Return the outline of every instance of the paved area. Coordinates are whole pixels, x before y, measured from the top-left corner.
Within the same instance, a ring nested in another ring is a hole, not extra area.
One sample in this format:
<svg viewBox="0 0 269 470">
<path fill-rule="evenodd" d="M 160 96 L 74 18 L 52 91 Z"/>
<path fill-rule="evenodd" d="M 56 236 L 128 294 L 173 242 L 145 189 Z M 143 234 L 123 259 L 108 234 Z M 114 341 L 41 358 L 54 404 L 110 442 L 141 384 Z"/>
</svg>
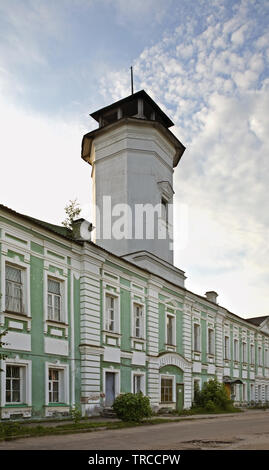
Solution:
<svg viewBox="0 0 269 470">
<path fill-rule="evenodd" d="M 0 441 L 0 450 L 62 450 L 66 449 L 74 450 L 176 450 L 197 449 L 206 450 L 210 449 L 233 450 L 269 450 L 269 411 L 263 411 L 259 410 L 230 415 L 219 415 L 215 417 L 200 417 L 184 419 L 177 423 L 172 421 L 167 424 L 123 429 L 119 430 L 106 430 L 60 436 L 49 436 L 30 438 L 23 438 L 12 441 Z"/>
</svg>

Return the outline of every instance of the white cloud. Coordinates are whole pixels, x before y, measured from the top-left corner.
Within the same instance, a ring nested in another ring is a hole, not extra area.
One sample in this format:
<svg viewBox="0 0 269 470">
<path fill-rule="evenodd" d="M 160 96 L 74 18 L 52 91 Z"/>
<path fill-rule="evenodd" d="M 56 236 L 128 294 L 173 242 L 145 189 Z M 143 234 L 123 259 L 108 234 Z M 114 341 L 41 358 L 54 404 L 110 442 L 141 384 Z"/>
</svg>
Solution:
<svg viewBox="0 0 269 470">
<path fill-rule="evenodd" d="M 176 210 L 181 201 L 189 206 L 190 222 L 188 247 L 182 251 L 175 249 L 176 264 L 186 270 L 188 287 L 203 295 L 206 290 L 217 290 L 220 295 L 220 303 L 238 314 L 247 315 L 268 314 L 268 301 L 266 295 L 268 280 L 269 249 L 268 245 L 269 225 L 268 205 L 269 143 L 269 91 L 264 58 L 268 47 L 266 28 L 259 25 L 259 38 L 257 33 L 255 17 L 251 14 L 252 2 L 244 1 L 237 4 L 232 15 L 223 22 L 215 15 L 200 34 L 192 35 L 191 45 L 187 29 L 188 19 L 171 34 L 169 43 L 161 40 L 151 48 L 145 49 L 135 63 L 136 79 L 163 108 L 176 124 L 174 132 L 188 148 L 175 172 Z M 128 93 L 127 83 L 122 78 L 122 71 L 116 71 L 113 76 L 113 87 L 104 79 L 102 86 L 108 96 L 119 98 Z M 117 96 L 116 89 L 120 92 L 122 96 Z"/>
</svg>

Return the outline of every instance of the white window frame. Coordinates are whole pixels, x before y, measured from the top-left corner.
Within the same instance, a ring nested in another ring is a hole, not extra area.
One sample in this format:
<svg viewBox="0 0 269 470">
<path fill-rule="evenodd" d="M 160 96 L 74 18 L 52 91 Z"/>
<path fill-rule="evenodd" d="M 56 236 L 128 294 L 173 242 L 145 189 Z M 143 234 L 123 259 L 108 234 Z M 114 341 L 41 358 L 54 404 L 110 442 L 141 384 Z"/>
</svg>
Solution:
<svg viewBox="0 0 269 470">
<path fill-rule="evenodd" d="M 170 312 L 166 312 L 165 319 L 165 342 L 166 346 L 176 346 L 176 315 Z M 172 343 L 168 343 L 168 333 L 167 329 L 168 323 L 168 318 L 169 316 L 172 320 Z"/>
<path fill-rule="evenodd" d="M 268 369 L 269 365 L 269 359 L 268 348 L 265 348 L 264 353 L 264 367 L 267 367 Z"/>
<path fill-rule="evenodd" d="M 176 401 L 176 392 L 175 388 L 176 378 L 174 375 L 166 374 L 161 374 L 160 377 L 159 388 L 160 392 L 159 397 L 159 403 L 164 405 L 167 404 L 167 405 L 174 404 Z M 162 379 L 167 379 L 172 380 L 172 402 L 162 402 L 161 399 L 161 391 Z"/>
<path fill-rule="evenodd" d="M 2 310 L 7 313 L 7 315 L 21 316 L 22 315 L 29 317 L 31 317 L 30 301 L 30 266 L 26 263 L 21 261 L 18 256 L 12 258 L 2 255 L 2 261 L 1 290 L 2 296 L 1 298 Z M 22 270 L 22 292 L 23 312 L 18 312 L 6 311 L 6 265 Z"/>
<path fill-rule="evenodd" d="M 62 364 L 58 361 L 54 362 L 45 362 L 45 391 L 46 389 L 45 398 L 45 405 L 51 407 L 56 406 L 60 404 L 69 405 L 69 364 Z M 59 371 L 61 375 L 60 376 L 59 402 L 49 402 L 49 369 L 54 369 Z"/>
<path fill-rule="evenodd" d="M 44 278 L 44 318 L 45 322 L 52 323 L 57 323 L 57 324 L 61 323 L 66 325 L 68 323 L 67 302 L 67 280 L 65 276 L 60 275 L 58 271 L 55 273 L 50 271 L 46 271 Z M 60 320 L 50 319 L 48 315 L 48 280 L 50 279 L 54 280 L 60 283 L 61 295 Z"/>
<path fill-rule="evenodd" d="M 104 298 L 103 319 L 103 328 L 105 332 L 113 335 L 114 333 L 119 334 L 120 332 L 120 298 L 119 294 L 118 294 L 113 291 L 108 290 L 104 290 Z M 107 297 L 111 297 L 114 298 L 114 325 L 114 330 L 109 330 L 107 327 Z"/>
<path fill-rule="evenodd" d="M 262 347 L 260 346 L 258 346 L 258 366 L 262 367 L 263 364 L 262 361 L 263 363 L 262 358 Z"/>
<path fill-rule="evenodd" d="M 142 339 L 144 340 L 146 336 L 146 331 L 145 312 L 145 304 L 136 300 L 132 300 L 132 334 L 133 338 L 137 340 Z M 140 329 L 142 330 L 140 336 L 136 336 L 136 307 L 138 307 L 142 309 L 142 314 L 141 325 Z"/>
<path fill-rule="evenodd" d="M 238 338 L 234 338 L 234 350 L 233 348 L 234 356 L 234 361 L 239 362 L 239 342 Z"/>
<path fill-rule="evenodd" d="M 224 338 L 224 360 L 230 360 L 230 337 L 227 335 L 225 335 Z M 227 351 L 226 349 L 226 339 L 227 341 Z M 227 355 L 226 353 L 227 352 Z"/>
<path fill-rule="evenodd" d="M 243 341 L 242 344 L 242 361 L 245 365 L 248 361 L 247 352 L 247 345 L 246 341 Z"/>
<path fill-rule="evenodd" d="M 255 364 L 255 348 L 254 344 L 250 344 L 250 364 L 253 365 Z"/>
<path fill-rule="evenodd" d="M 22 407 L 26 407 L 32 406 L 32 382 L 31 384 L 32 376 L 32 362 L 27 360 L 21 360 L 17 358 L 9 358 L 4 361 L 1 361 L 1 367 L 3 371 L 0 375 L 1 377 L 1 391 L 2 389 L 1 398 L 1 407 L 16 405 L 16 406 L 21 405 Z M 14 366 L 21 367 L 23 376 L 22 375 L 21 392 L 22 396 L 20 402 L 6 402 L 6 366 Z"/>
<path fill-rule="evenodd" d="M 208 355 L 213 356 L 215 355 L 215 331 L 213 327 L 208 327 L 207 332 L 207 349 Z M 210 332 L 212 335 L 212 340 L 210 343 Z M 210 346 L 212 346 L 212 352 L 210 347 Z"/>
<path fill-rule="evenodd" d="M 197 352 L 201 352 L 201 327 L 199 323 L 195 322 L 194 321 L 193 328 L 193 351 Z M 198 327 L 197 342 L 197 348 L 195 348 L 196 344 L 196 341 L 195 336 L 196 338 L 195 332 L 196 328 L 194 327 Z"/>
<path fill-rule="evenodd" d="M 146 394 L 146 385 L 145 374 L 144 372 L 136 371 L 132 371 L 131 376 L 131 389 L 132 393 L 136 393 L 134 389 L 134 383 L 135 377 L 139 376 L 141 379 L 141 391 L 145 396 Z"/>
</svg>

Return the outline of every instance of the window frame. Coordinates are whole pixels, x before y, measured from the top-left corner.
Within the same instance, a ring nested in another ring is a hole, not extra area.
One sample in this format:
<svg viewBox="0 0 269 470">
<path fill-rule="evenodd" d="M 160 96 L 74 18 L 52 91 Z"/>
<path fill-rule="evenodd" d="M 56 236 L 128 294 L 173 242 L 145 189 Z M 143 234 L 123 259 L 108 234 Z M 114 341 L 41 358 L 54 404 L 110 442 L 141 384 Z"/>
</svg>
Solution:
<svg viewBox="0 0 269 470">
<path fill-rule="evenodd" d="M 166 312 L 165 319 L 165 343 L 167 347 L 171 346 L 176 347 L 176 315 L 170 312 Z M 171 327 L 172 343 L 168 342 L 169 338 L 168 337 L 168 318 L 172 319 L 171 320 Z"/>
<path fill-rule="evenodd" d="M 194 322 L 193 325 L 193 351 L 196 352 L 201 352 L 201 327 L 200 323 Z M 196 335 L 195 333 L 197 328 L 198 332 L 198 334 Z M 196 339 L 197 336 L 197 340 Z"/>
<path fill-rule="evenodd" d="M 215 331 L 213 327 L 208 327 L 207 332 L 207 349 L 208 355 L 213 356 L 215 355 Z"/>
<path fill-rule="evenodd" d="M 0 374 L 2 395 L 1 393 L 1 402 L 0 406 L 3 407 L 7 406 L 12 407 L 12 406 L 19 407 L 28 407 L 32 406 L 32 362 L 29 360 L 24 360 L 16 358 L 7 358 L 5 361 L 3 360 L 0 365 L 2 369 L 2 373 Z M 6 402 L 6 371 L 8 366 L 20 367 L 20 381 L 21 379 L 20 388 L 21 398 L 19 402 Z"/>
<path fill-rule="evenodd" d="M 119 334 L 120 332 L 120 301 L 119 294 L 115 293 L 114 291 L 106 290 L 105 289 L 104 296 L 104 306 L 103 313 L 104 311 L 103 318 L 103 327 L 104 331 L 108 334 Z M 110 297 L 114 299 L 114 322 L 115 328 L 112 330 L 110 330 L 106 327 L 108 326 L 107 321 L 108 321 L 107 316 L 107 297 Z"/>
<path fill-rule="evenodd" d="M 44 278 L 44 318 L 45 324 L 51 324 L 49 323 L 56 324 L 61 324 L 68 325 L 67 306 L 67 281 L 65 276 L 61 275 L 58 271 L 55 273 L 50 271 L 46 271 Z M 60 313 L 60 320 L 53 318 L 49 318 L 49 307 L 48 296 L 54 294 L 49 292 L 49 280 L 55 281 L 60 283 L 60 294 L 61 298 Z M 46 331 L 47 326 L 44 330 Z"/>
<path fill-rule="evenodd" d="M 132 300 L 132 335 L 135 340 L 145 340 L 145 333 L 146 329 L 145 318 L 145 304 L 136 300 Z M 136 309 L 137 307 L 141 309 L 142 313 L 141 318 L 141 323 L 140 327 L 141 333 L 138 337 L 135 330 L 137 329 L 136 322 Z"/>
<path fill-rule="evenodd" d="M 1 300 L 2 308 L 3 312 L 9 315 L 16 317 L 24 316 L 31 317 L 30 292 L 30 267 L 27 263 L 20 260 L 19 256 L 15 256 L 14 259 L 4 255 L 2 256 L 1 269 L 2 273 L 1 280 L 1 291 L 2 295 Z M 6 310 L 6 267 L 8 266 L 13 267 L 22 271 L 22 294 L 23 312 L 17 312 L 10 310 Z"/>
<path fill-rule="evenodd" d="M 137 393 L 139 392 L 135 392 L 135 379 L 136 377 L 140 377 L 140 388 L 141 392 L 145 395 L 146 394 L 145 387 L 145 374 L 144 372 L 136 371 L 132 371 L 131 377 L 132 383 L 132 393 Z"/>
<path fill-rule="evenodd" d="M 45 396 L 45 406 L 51 407 L 61 405 L 69 405 L 69 364 L 63 364 L 56 360 L 56 363 L 46 362 L 45 365 L 45 385 L 46 389 Z M 59 401 L 55 402 L 49 401 L 50 397 L 50 386 L 49 371 L 52 370 L 58 371 L 59 375 L 59 381 L 58 379 L 59 387 L 58 391 L 59 395 Z"/>
<path fill-rule="evenodd" d="M 166 374 L 162 374 L 161 376 L 160 374 L 160 403 L 169 405 L 170 404 L 174 404 L 175 402 L 175 376 L 170 375 Z M 162 401 L 163 392 L 162 391 L 162 382 L 163 380 L 167 380 L 171 381 L 172 384 L 171 389 L 172 397 L 172 401 Z"/>
</svg>

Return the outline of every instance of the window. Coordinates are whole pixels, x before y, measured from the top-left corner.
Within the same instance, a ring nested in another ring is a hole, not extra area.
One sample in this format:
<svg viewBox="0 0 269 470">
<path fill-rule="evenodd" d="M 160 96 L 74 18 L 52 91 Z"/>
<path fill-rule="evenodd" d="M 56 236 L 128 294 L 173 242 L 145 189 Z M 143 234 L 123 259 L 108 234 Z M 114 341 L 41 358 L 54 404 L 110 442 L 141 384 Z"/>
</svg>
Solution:
<svg viewBox="0 0 269 470">
<path fill-rule="evenodd" d="M 214 355 L 214 330 L 210 328 L 209 330 L 208 328 L 208 354 L 213 355 Z"/>
<path fill-rule="evenodd" d="M 196 351 L 200 351 L 200 325 L 198 324 L 194 324 L 194 350 Z"/>
<path fill-rule="evenodd" d="M 143 375 L 140 375 L 136 374 L 134 375 L 133 376 L 133 393 L 136 393 L 143 392 L 144 387 L 143 384 L 143 379 L 144 379 Z"/>
<path fill-rule="evenodd" d="M 62 321 L 62 309 L 61 288 L 61 281 L 56 280 L 54 279 L 48 278 L 48 298 L 47 296 L 48 304 L 48 319 L 54 321 Z"/>
<path fill-rule="evenodd" d="M 239 356 L 238 341 L 237 339 L 234 339 L 234 361 L 239 361 Z"/>
<path fill-rule="evenodd" d="M 115 332 L 116 330 L 116 305 L 117 299 L 114 297 L 110 295 L 106 295 L 106 310 L 105 325 L 105 329 L 108 331 Z"/>
<path fill-rule="evenodd" d="M 168 203 L 166 199 L 162 197 L 161 202 L 161 215 L 163 220 L 167 223 L 168 223 Z"/>
<path fill-rule="evenodd" d="M 171 378 L 166 378 L 162 377 L 161 380 L 161 402 L 164 403 L 169 403 L 173 402 L 173 379 Z"/>
<path fill-rule="evenodd" d="M 252 343 L 250 346 L 250 363 L 253 364 L 254 364 L 255 359 L 254 352 L 254 346 Z"/>
<path fill-rule="evenodd" d="M 262 348 L 260 347 L 258 347 L 258 365 L 261 366 L 262 366 Z"/>
<path fill-rule="evenodd" d="M 268 367 L 269 365 L 268 349 L 265 349 L 264 355 L 265 367 Z"/>
<path fill-rule="evenodd" d="M 18 313 L 23 313 L 24 309 L 23 308 L 23 270 L 13 266 L 6 265 L 6 283 L 5 288 L 6 292 L 5 293 L 6 297 L 5 302 L 5 307 L 7 311 Z"/>
<path fill-rule="evenodd" d="M 243 363 L 246 363 L 247 361 L 247 345 L 244 341 L 242 344 L 242 359 Z"/>
<path fill-rule="evenodd" d="M 229 347 L 230 343 L 229 338 L 228 336 L 225 336 L 224 341 L 224 359 L 229 359 L 230 357 Z"/>
<path fill-rule="evenodd" d="M 49 372 L 49 379 L 48 383 L 49 389 L 49 402 L 52 403 L 59 403 L 60 401 L 60 377 L 61 371 L 57 369 L 51 369 L 50 367 Z"/>
<path fill-rule="evenodd" d="M 144 323 L 143 306 L 136 304 L 134 304 L 134 337 L 139 338 L 143 338 L 144 334 Z"/>
<path fill-rule="evenodd" d="M 21 403 L 23 400 L 22 394 L 23 390 L 23 371 L 22 367 L 18 366 L 7 365 L 6 368 L 6 403 Z"/>
<path fill-rule="evenodd" d="M 175 317 L 171 315 L 167 315 L 166 318 L 166 344 L 169 345 L 175 345 Z"/>
</svg>

